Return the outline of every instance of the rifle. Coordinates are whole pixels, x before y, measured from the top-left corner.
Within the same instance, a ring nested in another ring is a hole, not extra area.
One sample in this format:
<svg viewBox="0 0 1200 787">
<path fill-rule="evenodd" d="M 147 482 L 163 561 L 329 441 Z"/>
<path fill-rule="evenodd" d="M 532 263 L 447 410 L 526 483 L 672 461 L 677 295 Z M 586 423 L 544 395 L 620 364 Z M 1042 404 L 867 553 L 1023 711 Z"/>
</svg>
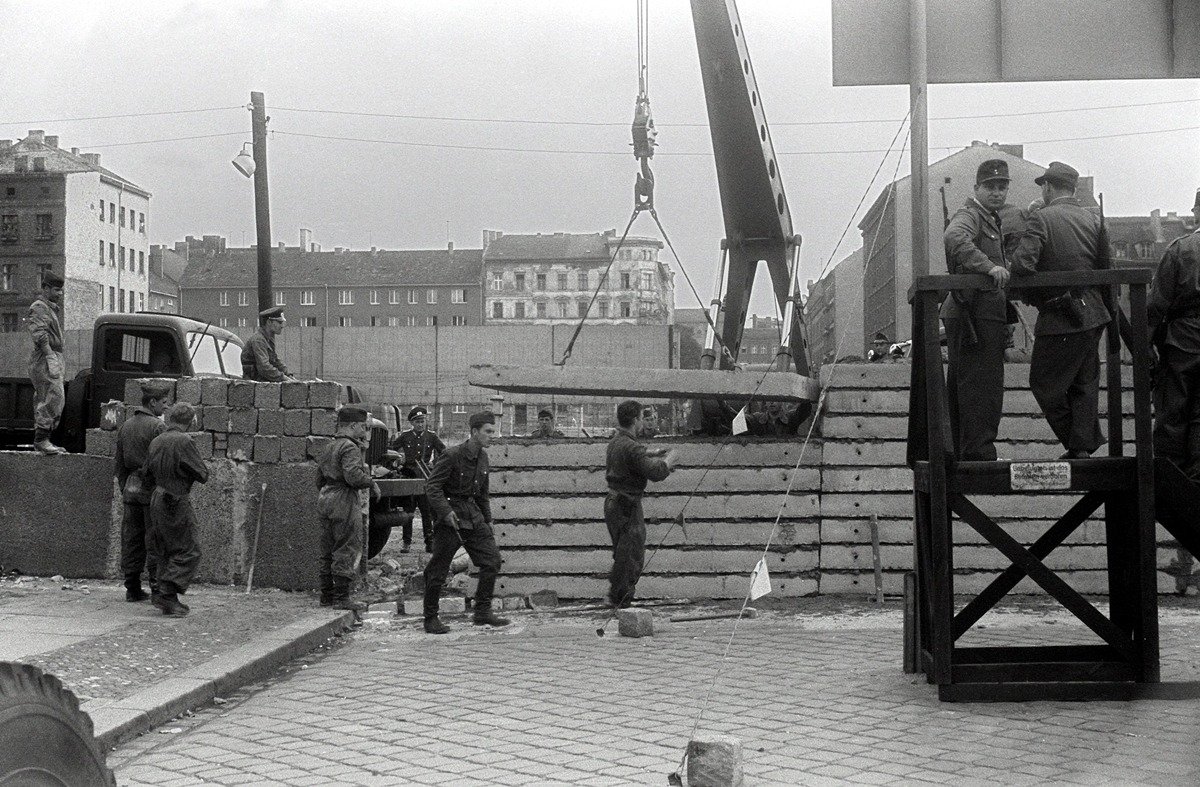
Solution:
<svg viewBox="0 0 1200 787">
<path fill-rule="evenodd" d="M 976 347 L 979 342 L 978 333 L 971 307 L 973 299 L 972 295 L 966 291 L 956 290 L 951 293 L 951 297 L 958 305 L 963 321 L 963 345 L 969 347 Z M 941 196 L 944 226 L 944 231 L 949 228 L 950 218 L 944 184 L 939 190 Z M 952 264 L 947 259 L 948 266 Z M 949 273 L 955 273 L 952 269 Z"/>
</svg>

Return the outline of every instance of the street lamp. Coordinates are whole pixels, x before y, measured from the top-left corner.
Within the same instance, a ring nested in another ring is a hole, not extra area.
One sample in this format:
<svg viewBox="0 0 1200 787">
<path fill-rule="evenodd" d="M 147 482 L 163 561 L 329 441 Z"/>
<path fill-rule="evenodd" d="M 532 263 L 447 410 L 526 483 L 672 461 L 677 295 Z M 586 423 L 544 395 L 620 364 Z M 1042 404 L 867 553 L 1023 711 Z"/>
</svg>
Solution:
<svg viewBox="0 0 1200 787">
<path fill-rule="evenodd" d="M 253 143 L 245 142 L 242 149 L 232 160 L 233 165 L 245 178 L 250 178 L 255 174 L 256 166 L 252 154 L 246 149 Z"/>
</svg>

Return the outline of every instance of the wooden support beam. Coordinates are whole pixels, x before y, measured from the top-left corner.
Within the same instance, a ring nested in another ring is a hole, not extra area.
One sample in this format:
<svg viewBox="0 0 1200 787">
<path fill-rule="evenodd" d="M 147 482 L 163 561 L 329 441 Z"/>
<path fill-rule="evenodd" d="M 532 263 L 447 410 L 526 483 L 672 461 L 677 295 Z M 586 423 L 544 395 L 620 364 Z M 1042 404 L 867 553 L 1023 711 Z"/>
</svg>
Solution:
<svg viewBox="0 0 1200 787">
<path fill-rule="evenodd" d="M 681 399 L 721 399 L 733 401 L 753 398 L 762 401 L 815 402 L 819 395 L 819 386 L 815 380 L 789 372 L 750 373 L 734 371 L 591 367 L 563 367 L 533 368 L 510 366 L 474 365 L 468 371 L 467 379 L 470 385 L 508 392 L 600 396 Z"/>
</svg>

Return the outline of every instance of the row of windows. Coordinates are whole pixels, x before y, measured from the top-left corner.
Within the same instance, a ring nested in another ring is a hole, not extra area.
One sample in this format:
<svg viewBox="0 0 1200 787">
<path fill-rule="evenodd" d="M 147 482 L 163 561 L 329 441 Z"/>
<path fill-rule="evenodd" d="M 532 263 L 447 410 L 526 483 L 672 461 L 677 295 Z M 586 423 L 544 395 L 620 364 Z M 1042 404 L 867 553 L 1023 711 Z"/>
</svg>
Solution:
<svg viewBox="0 0 1200 787">
<path fill-rule="evenodd" d="M 360 321 L 359 326 L 382 327 L 418 327 L 418 319 L 415 315 L 402 318 L 394 316 L 371 316 L 368 323 Z M 335 318 L 337 327 L 355 327 L 354 317 L 342 315 Z M 300 318 L 300 327 L 316 327 L 318 323 L 316 316 L 304 316 Z M 451 317 L 451 325 L 457 327 L 467 325 L 465 316 L 456 315 Z M 422 323 L 427 327 L 433 327 L 437 325 L 437 316 L 426 316 Z M 236 327 L 248 327 L 248 318 L 240 317 L 235 320 Z M 221 317 L 218 321 L 219 327 L 230 327 L 231 318 Z"/>
<path fill-rule="evenodd" d="M 492 302 L 491 315 L 493 319 L 516 319 L 556 317 L 560 318 L 583 317 L 589 313 L 589 300 L 580 300 L 575 306 L 575 313 L 571 315 L 572 305 L 567 301 L 559 301 L 553 304 L 542 302 L 534 303 L 530 310 L 525 302 L 519 301 L 508 304 L 498 300 Z M 633 302 L 624 302 L 610 305 L 609 301 L 597 301 L 591 308 L 590 315 L 602 318 L 616 317 L 629 318 L 636 316 Z"/>
<path fill-rule="evenodd" d="M 0 218 L 0 242 L 7 243 L 17 243 L 20 239 L 20 219 L 18 214 L 2 214 Z M 53 239 L 53 215 L 49 213 L 40 213 L 35 215 L 34 240 L 39 241 L 48 241 Z"/>
<path fill-rule="evenodd" d="M 15 291 L 17 287 L 18 264 L 14 263 L 0 265 L 0 291 Z M 51 265 L 47 263 L 42 263 L 37 265 L 37 286 L 40 289 L 44 275 L 52 269 Z"/>
<path fill-rule="evenodd" d="M 145 275 L 145 251 L 137 251 L 135 256 L 135 251 L 132 247 L 118 246 L 110 241 L 107 245 L 109 266 L 115 268 L 118 258 L 117 253 L 119 248 L 119 260 L 123 269 L 127 263 L 129 272 L 135 272 L 135 258 L 136 260 L 136 272 L 140 275 Z M 99 243 L 99 264 L 102 268 L 105 264 L 105 243 L 102 239 Z"/>
<path fill-rule="evenodd" d="M 527 273 L 517 271 L 513 276 L 515 290 L 524 292 L 528 289 L 527 285 L 531 284 L 534 291 L 546 291 L 548 287 L 548 273 L 536 273 L 531 280 L 527 278 Z M 591 276 L 589 271 L 578 271 L 575 278 L 577 290 L 591 290 Z M 635 283 L 634 271 L 621 271 L 619 275 L 620 289 L 627 290 L 634 289 Z M 556 289 L 561 292 L 570 290 L 571 275 L 560 271 L 556 275 Z M 655 274 L 650 271 L 642 271 L 640 275 L 640 289 L 653 290 Z M 504 290 L 504 273 L 497 271 L 491 274 L 491 290 Z"/>
<path fill-rule="evenodd" d="M 145 294 L 131 290 L 119 289 L 109 285 L 108 290 L 108 312 L 132 312 L 145 310 Z M 135 295 L 136 297 L 136 308 L 135 305 Z"/>
<path fill-rule="evenodd" d="M 17 313 L 7 312 L 0 315 L 0 332 L 5 333 L 13 333 L 20 331 L 19 317 Z"/>
<path fill-rule="evenodd" d="M 127 209 L 112 202 L 107 202 L 107 208 L 108 223 L 115 224 L 119 221 L 120 227 L 127 227 L 131 230 L 135 229 L 135 214 L 137 221 L 136 230 L 142 234 L 146 233 L 145 213 L 136 212 L 131 208 Z M 106 204 L 104 200 L 99 200 L 99 222 L 105 222 L 106 212 L 105 208 Z"/>
<path fill-rule="evenodd" d="M 353 305 L 355 301 L 355 291 L 351 289 L 339 289 L 337 295 L 337 305 Z M 465 304 L 467 300 L 467 290 L 459 288 L 451 290 L 451 304 Z M 300 306 L 315 306 L 315 290 L 301 290 Z M 407 304 L 420 304 L 422 289 L 408 289 L 407 294 Z M 401 303 L 401 289 L 389 289 L 387 293 L 389 305 L 397 305 Z M 237 292 L 237 306 L 249 306 L 250 291 L 242 290 Z M 370 305 L 380 305 L 381 290 L 373 289 L 368 292 L 368 301 Z M 425 292 L 425 304 L 438 304 L 438 290 L 430 289 Z M 278 289 L 275 293 L 275 306 L 286 306 L 286 293 Z M 219 296 L 219 306 L 230 306 L 230 291 L 220 291 Z"/>
</svg>

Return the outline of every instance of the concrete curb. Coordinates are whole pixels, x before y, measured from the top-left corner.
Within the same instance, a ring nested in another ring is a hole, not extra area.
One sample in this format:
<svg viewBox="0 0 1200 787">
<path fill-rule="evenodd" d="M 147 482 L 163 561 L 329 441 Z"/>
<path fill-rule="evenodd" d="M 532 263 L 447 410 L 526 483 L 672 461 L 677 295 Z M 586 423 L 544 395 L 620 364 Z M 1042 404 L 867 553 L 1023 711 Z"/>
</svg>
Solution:
<svg viewBox="0 0 1200 787">
<path fill-rule="evenodd" d="M 106 750 L 168 721 L 187 711 L 209 703 L 216 697 L 225 695 L 247 684 L 267 676 L 297 657 L 313 650 L 329 638 L 350 628 L 354 620 L 354 612 L 322 612 L 309 613 L 288 625 L 266 632 L 247 643 L 132 695 L 118 700 L 96 700 L 82 704 L 81 709 L 92 718 L 96 741 Z"/>
</svg>

